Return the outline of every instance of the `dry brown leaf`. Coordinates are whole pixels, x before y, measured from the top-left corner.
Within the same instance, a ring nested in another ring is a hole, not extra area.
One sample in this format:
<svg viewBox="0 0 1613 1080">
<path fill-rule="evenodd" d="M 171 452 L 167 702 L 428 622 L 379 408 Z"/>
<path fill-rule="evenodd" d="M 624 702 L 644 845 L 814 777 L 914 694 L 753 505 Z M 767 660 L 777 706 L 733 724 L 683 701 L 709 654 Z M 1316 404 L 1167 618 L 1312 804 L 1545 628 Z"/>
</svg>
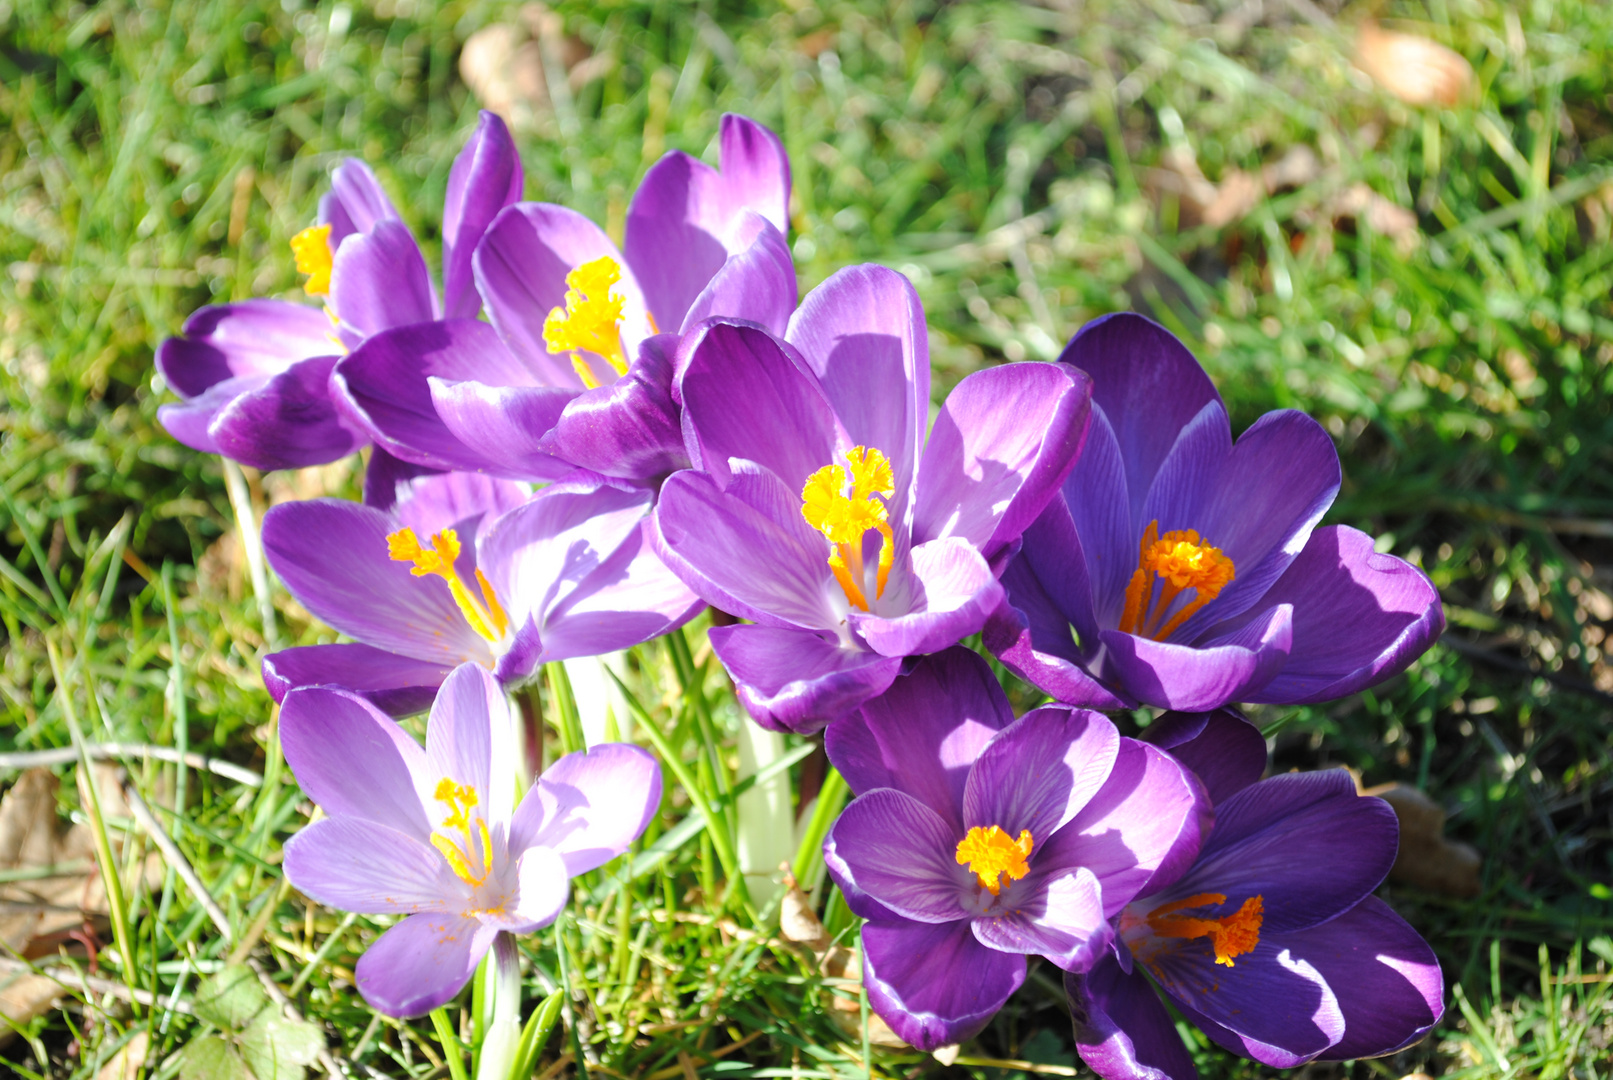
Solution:
<svg viewBox="0 0 1613 1080">
<path fill-rule="evenodd" d="M 785 873 L 786 890 L 781 906 L 781 937 L 807 947 L 817 959 L 820 971 L 829 978 L 859 980 L 861 976 L 858 954 L 853 950 L 833 943 L 792 875 Z M 858 1000 L 840 995 L 830 995 L 829 1017 L 848 1039 L 862 1037 L 861 1006 Z M 906 1048 L 909 1044 L 896 1035 L 880 1017 L 871 1012 L 867 1020 L 870 1044 L 892 1048 Z"/>
<path fill-rule="evenodd" d="M 1243 218 L 1257 205 L 1265 193 L 1265 186 L 1260 178 L 1235 168 L 1227 170 L 1216 190 L 1216 196 L 1203 210 L 1203 223 L 1211 227 L 1219 228 Z"/>
<path fill-rule="evenodd" d="M 529 129 L 549 114 L 551 105 L 544 59 L 544 42 L 551 42 L 567 74 L 567 85 L 574 91 L 606 73 L 613 59 L 608 55 L 596 56 L 581 38 L 563 33 L 563 19 L 542 4 L 530 3 L 521 7 L 516 21 L 483 27 L 471 34 L 464 43 L 459 63 L 460 75 L 481 104 L 517 129 Z"/>
<path fill-rule="evenodd" d="M 97 1073 L 96 1080 L 137 1080 L 145 1063 L 150 1048 L 150 1039 L 149 1032 L 142 1030 L 121 1047 Z"/>
<path fill-rule="evenodd" d="M 1431 105 L 1454 106 L 1466 96 L 1474 80 L 1473 70 L 1466 59 L 1449 48 L 1419 36 L 1384 30 L 1373 21 L 1362 23 L 1357 39 L 1357 63 L 1374 81 L 1407 104 L 1422 106 Z"/>
<path fill-rule="evenodd" d="M 1396 860 L 1390 872 L 1390 879 L 1432 892 L 1459 897 L 1476 897 L 1482 890 L 1480 870 L 1482 860 L 1478 851 L 1467 844 L 1449 840 L 1444 836 L 1445 810 L 1420 789 L 1400 784 L 1387 784 L 1363 790 L 1362 794 L 1383 798 L 1394 810 L 1400 823 L 1400 842 Z"/>
</svg>

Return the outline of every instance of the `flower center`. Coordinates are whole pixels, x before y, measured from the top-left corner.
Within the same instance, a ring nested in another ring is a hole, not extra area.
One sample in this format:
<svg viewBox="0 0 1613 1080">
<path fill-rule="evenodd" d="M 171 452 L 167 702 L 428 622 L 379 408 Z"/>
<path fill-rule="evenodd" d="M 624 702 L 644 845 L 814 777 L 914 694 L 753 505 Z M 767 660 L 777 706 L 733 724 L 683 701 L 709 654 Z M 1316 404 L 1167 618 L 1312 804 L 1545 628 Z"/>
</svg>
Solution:
<svg viewBox="0 0 1613 1080">
<path fill-rule="evenodd" d="M 329 242 L 331 226 L 327 224 L 310 226 L 291 238 L 290 244 L 294 257 L 297 272 L 309 276 L 304 285 L 305 292 L 312 296 L 324 296 L 329 292 L 333 262 L 333 255 Z"/>
<path fill-rule="evenodd" d="M 423 546 L 411 528 L 406 527 L 386 536 L 390 560 L 412 563 L 411 574 L 418 577 L 433 575 L 441 577 L 447 584 L 458 607 L 473 630 L 490 643 L 500 643 L 509 627 L 509 621 L 490 584 L 479 568 L 474 572 L 482 597 L 478 601 L 460 578 L 454 565 L 462 549 L 455 530 L 447 529 L 432 535 L 430 547 Z"/>
<path fill-rule="evenodd" d="M 431 834 L 431 842 L 444 857 L 455 874 L 468 885 L 480 886 L 491 873 L 493 858 L 491 840 L 485 819 L 479 814 L 471 814 L 479 801 L 475 787 L 457 784 L 443 776 L 434 792 L 434 799 L 446 805 L 448 812 L 439 829 Z"/>
<path fill-rule="evenodd" d="M 1028 874 L 1027 859 L 1032 850 L 1033 840 L 1029 830 L 1021 830 L 1017 838 L 1012 838 L 998 825 L 987 827 L 976 826 L 970 830 L 957 846 L 955 858 L 958 865 L 966 865 L 977 877 L 980 885 L 996 897 L 1002 888 L 1001 875 L 1006 874 L 1010 881 L 1017 881 Z"/>
<path fill-rule="evenodd" d="M 1263 896 L 1257 895 L 1246 899 L 1236 912 L 1216 918 L 1203 918 L 1175 913 L 1185 910 L 1226 903 L 1226 895 L 1217 893 L 1201 893 L 1159 907 L 1150 912 L 1146 920 L 1153 933 L 1159 937 L 1185 939 L 1208 937 L 1214 950 L 1217 964 L 1233 967 L 1235 957 L 1248 953 L 1258 945 L 1263 916 Z"/>
<path fill-rule="evenodd" d="M 625 302 L 622 295 L 612 295 L 612 287 L 621 279 L 620 267 L 611 257 L 603 256 L 574 268 L 565 278 L 568 289 L 564 297 L 564 307 L 555 307 L 546 317 L 543 328 L 544 342 L 551 353 L 571 352 L 574 369 L 586 388 L 596 388 L 600 383 L 584 357 L 577 350 L 592 352 L 607 360 L 619 375 L 625 375 L 628 367 L 621 342 L 619 327 Z"/>
<path fill-rule="evenodd" d="M 1121 631 L 1161 641 L 1166 640 L 1193 614 L 1216 597 L 1234 577 L 1234 564 L 1217 548 L 1203 541 L 1195 530 L 1173 531 L 1159 537 L 1157 520 L 1149 524 L 1140 542 L 1139 564 L 1127 587 L 1124 608 L 1118 627 Z M 1171 609 L 1182 592 L 1191 588 L 1195 595 L 1172 614 Z"/>
<path fill-rule="evenodd" d="M 894 494 L 894 474 L 888 458 L 878 449 L 858 446 L 846 453 L 849 468 L 830 464 L 810 475 L 802 491 L 802 514 L 808 524 L 826 537 L 834 546 L 827 561 L 852 606 L 868 611 L 866 570 L 863 555 L 863 539 L 869 530 L 877 531 L 882 539 L 873 591 L 876 599 L 883 594 L 894 556 L 894 544 L 885 501 Z"/>
</svg>

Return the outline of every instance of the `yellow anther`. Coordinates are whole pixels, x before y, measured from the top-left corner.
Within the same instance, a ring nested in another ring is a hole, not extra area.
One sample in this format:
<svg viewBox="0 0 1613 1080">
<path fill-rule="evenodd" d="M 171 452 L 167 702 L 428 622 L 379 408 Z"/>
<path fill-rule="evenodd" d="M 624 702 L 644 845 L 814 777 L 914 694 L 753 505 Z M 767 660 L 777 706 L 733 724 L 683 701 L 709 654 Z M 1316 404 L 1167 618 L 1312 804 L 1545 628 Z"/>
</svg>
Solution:
<svg viewBox="0 0 1613 1080">
<path fill-rule="evenodd" d="M 1189 617 L 1215 598 L 1235 576 L 1234 564 L 1221 550 L 1203 541 L 1195 530 L 1173 531 L 1159 537 L 1157 519 L 1146 528 L 1139 546 L 1139 563 L 1126 589 L 1125 604 L 1119 625 L 1121 631 L 1162 641 L 1168 639 Z M 1194 597 L 1171 616 L 1169 610 L 1181 592 L 1190 588 L 1194 590 Z M 1156 577 L 1161 584 L 1157 595 L 1153 595 Z"/>
<path fill-rule="evenodd" d="M 1226 895 L 1217 893 L 1202 893 L 1155 908 L 1147 917 L 1149 928 L 1159 937 L 1186 939 L 1208 937 L 1214 950 L 1217 964 L 1233 967 L 1235 957 L 1248 953 L 1258 945 L 1263 918 L 1263 896 L 1257 895 L 1246 899 L 1239 909 L 1231 914 L 1215 918 L 1201 918 L 1175 914 L 1180 911 L 1226 903 Z"/>
<path fill-rule="evenodd" d="M 308 295 L 321 296 L 329 293 L 333 258 L 329 242 L 331 225 L 311 225 L 291 238 L 290 243 L 297 271 L 308 276 L 303 288 Z"/>
<path fill-rule="evenodd" d="M 440 577 L 446 582 L 455 601 L 467 622 L 476 633 L 491 643 L 501 642 L 509 627 L 509 620 L 488 580 L 479 568 L 474 571 L 482 598 L 475 597 L 460 578 L 455 565 L 462 549 L 455 530 L 446 529 L 432 535 L 430 547 L 423 546 L 411 528 L 406 527 L 386 536 L 390 560 L 411 563 L 411 574 L 418 577 L 433 575 Z"/>
<path fill-rule="evenodd" d="M 889 459 L 878 449 L 856 446 L 846 455 L 849 468 L 831 464 L 817 470 L 807 480 L 802 492 L 802 517 L 835 546 L 827 561 L 852 606 L 868 611 L 862 541 L 869 530 L 877 531 L 882 538 L 878 561 L 874 596 L 882 596 L 894 556 L 894 544 L 885 501 L 894 494 L 894 473 Z"/>
<path fill-rule="evenodd" d="M 552 354 L 572 352 L 574 369 L 587 387 L 597 386 L 598 382 L 584 359 L 575 353 L 579 350 L 593 353 L 605 359 L 620 374 L 625 374 L 628 366 L 621 343 L 619 325 L 623 315 L 625 297 L 613 294 L 613 286 L 620 280 L 621 272 L 617 263 L 607 255 L 575 267 L 565 278 L 568 289 L 564 297 L 564 306 L 552 309 L 545 320 L 543 330 L 545 345 Z"/>
<path fill-rule="evenodd" d="M 432 833 L 430 839 L 433 845 L 444 857 L 455 874 L 464 882 L 474 886 L 482 884 L 491 873 L 493 857 L 490 835 L 485 819 L 480 815 L 471 813 L 480 802 L 475 787 L 455 783 L 451 778 L 442 777 L 434 792 L 434 799 L 446 805 L 449 811 L 442 822 L 439 830 Z"/>
<path fill-rule="evenodd" d="M 1013 882 L 1025 877 L 1028 872 L 1027 860 L 1033 848 L 1033 840 L 1029 830 L 1021 830 L 1017 838 L 1013 838 L 1000 827 L 995 825 L 988 827 L 973 827 L 957 846 L 955 858 L 958 865 L 964 865 L 977 876 L 979 884 L 996 897 L 1002 888 L 1001 876 L 1006 875 Z"/>
</svg>

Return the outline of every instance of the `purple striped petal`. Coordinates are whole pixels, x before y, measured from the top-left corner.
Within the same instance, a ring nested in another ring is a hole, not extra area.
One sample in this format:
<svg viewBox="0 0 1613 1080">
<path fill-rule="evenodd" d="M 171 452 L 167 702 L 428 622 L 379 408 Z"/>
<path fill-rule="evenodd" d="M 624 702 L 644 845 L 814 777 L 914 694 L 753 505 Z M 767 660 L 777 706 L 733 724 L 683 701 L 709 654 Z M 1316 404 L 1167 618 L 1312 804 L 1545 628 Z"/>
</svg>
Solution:
<svg viewBox="0 0 1613 1080">
<path fill-rule="evenodd" d="M 1084 707 L 1110 709 L 1135 707 L 1136 701 L 1122 697 L 1120 691 L 1106 686 L 1087 671 L 1072 634 L 1068 618 L 1057 606 L 1023 556 L 1011 562 L 1000 579 L 1005 589 L 1005 601 L 993 612 L 983 633 L 984 644 L 1008 669 L 1061 702 Z"/>
<path fill-rule="evenodd" d="M 625 743 L 607 743 L 563 756 L 543 773 L 519 804 L 510 827 L 510 851 L 519 853 L 531 848 L 552 849 L 563 858 L 565 872 L 572 877 L 599 867 L 625 852 L 642 833 L 659 809 L 662 793 L 661 771 L 653 756 L 641 748 Z"/>
<path fill-rule="evenodd" d="M 752 625 L 713 628 L 708 632 L 713 649 L 736 684 L 737 695 L 753 719 L 766 729 L 810 734 L 859 707 L 889 687 L 902 666 L 902 658 L 845 648 L 833 635 L 805 630 Z"/>
<path fill-rule="evenodd" d="M 261 375 L 243 378 L 233 378 L 214 385 L 196 397 L 176 404 L 166 404 L 159 407 L 158 418 L 171 437 L 182 444 L 203 453 L 221 453 L 212 431 L 212 425 L 217 416 L 242 394 L 261 387 L 267 380 Z"/>
<path fill-rule="evenodd" d="M 558 660 L 599 655 L 629 648 L 672 631 L 699 614 L 706 605 L 654 554 L 642 527 L 632 531 L 619 547 L 549 610 L 542 628 L 544 660 Z"/>
<path fill-rule="evenodd" d="M 961 837 L 965 830 L 962 813 L 965 785 L 970 768 L 992 736 L 1015 721 L 1009 703 L 989 665 L 971 650 L 957 646 L 916 660 L 908 673 L 896 679 L 887 691 L 829 727 L 825 735 L 825 751 L 857 795 L 879 788 L 896 788 L 918 799 L 952 825 Z"/>
<path fill-rule="evenodd" d="M 448 527 L 473 528 L 480 522 L 487 522 L 528 501 L 531 496 L 530 487 L 521 483 L 468 472 L 450 472 L 418 475 L 395 485 L 396 500 L 393 512 L 399 525 L 412 528 L 418 536 L 425 537 Z M 462 544 L 471 538 L 461 535 Z"/>
<path fill-rule="evenodd" d="M 332 226 L 328 241 L 332 251 L 337 250 L 347 237 L 356 233 L 366 233 L 382 222 L 400 220 L 400 215 L 367 165 L 357 159 L 344 159 L 333 172 L 329 191 L 319 199 L 318 222 Z"/>
<path fill-rule="evenodd" d="M 568 388 L 529 386 L 491 386 L 479 381 L 451 381 L 434 376 L 428 380 L 433 407 L 445 430 L 484 462 L 486 470 L 510 477 L 538 481 L 558 480 L 575 469 L 573 464 L 560 460 L 543 448 L 545 439 L 577 392 Z"/>
<path fill-rule="evenodd" d="M 971 874 L 953 857 L 962 836 L 939 815 L 910 795 L 893 789 L 877 789 L 852 800 L 832 827 L 824 848 L 825 861 L 839 880 L 844 880 L 904 918 L 927 923 L 939 923 L 967 918 L 975 913 L 964 906 L 978 889 Z"/>
<path fill-rule="evenodd" d="M 258 387 L 237 395 L 214 415 L 207 430 L 221 455 L 259 470 L 290 469 L 329 463 L 353 453 L 369 440 L 344 423 L 328 393 L 329 375 L 338 359 L 334 356 L 320 356 L 297 362 Z"/>
<path fill-rule="evenodd" d="M 371 820 L 344 816 L 320 820 L 299 831 L 284 847 L 284 872 L 294 888 L 330 908 L 366 914 L 412 914 L 420 912 L 441 912 L 462 907 L 470 898 L 470 891 L 453 873 L 443 856 L 428 843 Z"/>
<path fill-rule="evenodd" d="M 681 431 L 679 409 L 672 401 L 673 355 L 680 339 L 671 334 L 651 336 L 643 342 L 627 374 L 613 384 L 582 392 L 566 405 L 558 421 L 539 444 L 541 449 L 567 462 L 602 475 L 653 483 L 690 464 Z"/>
<path fill-rule="evenodd" d="M 964 823 L 968 828 L 998 826 L 1011 836 L 1029 829 L 1034 843 L 1046 843 L 1094 797 L 1106 782 L 1119 752 L 1120 738 L 1113 724 L 1099 713 L 1046 706 L 1032 712 L 999 733 L 976 760 L 967 780 L 963 805 Z"/>
<path fill-rule="evenodd" d="M 1186 711 L 1208 711 L 1234 701 L 1246 700 L 1273 679 L 1285 662 L 1291 645 L 1292 607 L 1278 604 L 1233 633 L 1192 646 L 1157 641 L 1119 631 L 1104 630 L 1099 637 L 1106 650 L 1104 672 L 1106 680 L 1124 687 L 1127 693 L 1148 704 Z"/>
<path fill-rule="evenodd" d="M 1337 699 L 1398 674 L 1435 641 L 1445 626 L 1438 592 L 1422 571 L 1401 559 L 1375 552 L 1371 536 L 1345 526 L 1317 529 L 1303 551 L 1261 601 L 1290 604 L 1294 607 L 1293 645 L 1283 669 L 1267 684 L 1246 700 L 1275 703 L 1310 703 Z"/>
<path fill-rule="evenodd" d="M 451 664 L 420 660 L 357 643 L 296 647 L 269 654 L 262 661 L 262 677 L 274 701 L 282 702 L 290 691 L 301 687 L 326 685 L 350 691 L 390 716 L 402 716 L 425 711 L 434 699 L 438 688 L 452 668 Z"/>
<path fill-rule="evenodd" d="M 1027 888 L 1029 880 L 1012 885 L 1013 910 L 999 916 L 989 916 L 972 920 L 972 931 L 982 944 L 1001 952 L 1040 955 L 1067 971 L 1085 971 L 1107 950 L 1113 934 L 1104 916 L 1104 902 L 1098 880 L 1089 869 L 1082 867 L 1037 882 L 1035 888 Z"/>
<path fill-rule="evenodd" d="M 472 257 L 478 242 L 496 215 L 505 207 L 520 200 L 524 176 L 518 153 L 504 121 L 491 111 L 481 111 L 475 131 L 451 166 L 445 199 L 442 228 L 443 248 L 444 316 L 450 318 L 475 318 L 481 307 L 472 272 Z"/>
<path fill-rule="evenodd" d="M 432 826 L 425 804 L 429 768 L 425 751 L 391 719 L 356 695 L 331 687 L 310 687 L 288 694 L 281 711 L 280 730 L 283 752 L 303 791 L 333 817 L 352 817 L 383 825 L 426 845 Z M 364 768 L 354 769 L 354 762 L 363 762 Z"/>
<path fill-rule="evenodd" d="M 505 774 L 508 763 L 515 759 L 515 723 L 509 700 L 486 667 L 468 662 L 454 669 L 444 682 L 432 706 L 427 727 L 426 752 L 436 775 L 473 788 L 478 793 L 479 803 L 489 823 L 508 822 L 513 810 L 513 792 Z"/>
<path fill-rule="evenodd" d="M 1025 979 L 1026 963 L 1022 956 L 987 948 L 976 939 L 967 921 L 931 925 L 903 920 L 869 922 L 862 927 L 863 977 L 871 1006 L 900 1037 L 921 1051 L 932 1051 L 944 1046 L 966 1042 L 979 1033 Z"/>
<path fill-rule="evenodd" d="M 1140 971 L 1125 972 L 1112 956 L 1103 958 L 1086 974 L 1066 972 L 1064 980 L 1078 1051 L 1084 1063 L 1103 1080 L 1197 1080 L 1197 1072 L 1167 1010 Z"/>
<path fill-rule="evenodd" d="M 918 586 L 909 611 L 893 617 L 878 615 L 879 601 L 871 614 L 853 610 L 847 618 L 851 626 L 873 650 L 887 656 L 906 656 L 938 651 L 979 632 L 1002 601 L 1003 592 L 989 565 L 966 539 L 949 537 L 929 541 L 911 549 L 912 578 Z M 889 605 L 898 589 L 892 586 L 884 601 Z"/>
<path fill-rule="evenodd" d="M 1325 1060 L 1346 1060 L 1382 1056 L 1400 1050 L 1424 1037 L 1440 1019 L 1443 1011 L 1443 977 L 1436 957 L 1425 940 L 1380 899 L 1369 895 L 1356 907 L 1335 919 L 1275 940 L 1318 969 L 1338 997 L 1347 1028 L 1343 1039 L 1319 1056 Z"/>
<path fill-rule="evenodd" d="M 758 323 L 776 336 L 783 337 L 797 304 L 798 288 L 790 251 L 782 233 L 758 214 L 746 212 L 733 242 L 737 248 L 693 301 L 681 324 L 681 332 L 686 333 L 704 319 L 716 317 L 729 317 Z"/>
<path fill-rule="evenodd" d="M 339 316 L 344 327 L 364 336 L 397 327 L 434 320 L 440 317 L 436 294 L 417 242 L 404 224 L 391 220 L 379 222 L 369 231 L 354 235 L 337 250 L 331 271 L 330 306 Z"/>
<path fill-rule="evenodd" d="M 267 299 L 252 299 L 235 303 L 203 307 L 188 317 L 180 337 L 166 338 L 156 351 L 155 364 L 170 388 L 183 397 L 195 398 L 216 384 L 233 377 L 274 375 L 298 361 L 335 352 L 330 319 L 317 307 Z"/>
<path fill-rule="evenodd" d="M 463 916 L 423 913 L 409 917 L 385 932 L 361 957 L 355 971 L 358 988 L 367 1003 L 380 1012 L 393 1017 L 421 1016 L 449 1002 L 467 983 L 501 928 Z"/>
<path fill-rule="evenodd" d="M 719 159 L 724 198 L 734 204 L 754 211 L 764 217 L 782 234 L 788 231 L 791 176 L 789 163 L 782 141 L 771 130 L 743 115 L 727 113 L 721 117 L 719 136 Z"/>
<path fill-rule="evenodd" d="M 1160 747 L 1195 774 L 1203 784 L 1213 805 L 1218 805 L 1237 792 L 1260 780 L 1265 768 L 1267 756 L 1266 744 L 1258 729 L 1236 710 L 1224 708 L 1208 713 L 1167 712 L 1149 725 L 1141 737 L 1149 744 Z"/>
<path fill-rule="evenodd" d="M 1125 589 L 1137 564 L 1140 535 L 1133 531 L 1124 464 L 1115 434 L 1106 414 L 1094 403 L 1086 442 L 1077 467 L 1070 474 L 1062 489 L 1062 500 L 1055 499 L 1037 523 L 1025 532 L 1024 555 L 1080 631 L 1095 637 L 1098 625 L 1116 626 L 1123 607 Z M 1067 587 L 1058 588 L 1059 568 L 1078 561 L 1080 578 L 1073 577 Z"/>
</svg>

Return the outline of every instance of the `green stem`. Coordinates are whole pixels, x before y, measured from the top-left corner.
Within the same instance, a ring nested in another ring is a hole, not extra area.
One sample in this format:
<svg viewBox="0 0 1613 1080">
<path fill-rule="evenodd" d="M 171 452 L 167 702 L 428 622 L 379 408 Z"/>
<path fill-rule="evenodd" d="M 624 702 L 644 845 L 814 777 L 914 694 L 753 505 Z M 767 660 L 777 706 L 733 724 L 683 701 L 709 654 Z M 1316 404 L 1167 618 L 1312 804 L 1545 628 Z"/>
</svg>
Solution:
<svg viewBox="0 0 1613 1080">
<path fill-rule="evenodd" d="M 831 767 L 826 775 L 815 804 L 812 817 L 798 847 L 792 865 L 794 875 L 800 888 L 809 892 L 815 891 L 823 870 L 822 848 L 827 832 L 843 808 L 850 788 L 838 770 Z"/>
<path fill-rule="evenodd" d="M 431 1011 L 430 1016 L 450 1072 L 451 1080 L 468 1080 L 463 1058 L 463 1046 L 454 1031 L 445 1006 Z"/>
<path fill-rule="evenodd" d="M 550 662 L 545 665 L 545 672 L 551 691 L 555 712 L 555 726 L 560 736 L 564 753 L 586 750 L 586 743 L 569 678 L 562 663 Z"/>
<path fill-rule="evenodd" d="M 510 1080 L 519 1061 L 522 1030 L 520 1015 L 521 986 L 518 954 L 513 935 L 501 931 L 495 937 L 492 951 L 493 965 L 493 1016 L 481 1045 L 477 1068 L 477 1080 Z"/>
</svg>

